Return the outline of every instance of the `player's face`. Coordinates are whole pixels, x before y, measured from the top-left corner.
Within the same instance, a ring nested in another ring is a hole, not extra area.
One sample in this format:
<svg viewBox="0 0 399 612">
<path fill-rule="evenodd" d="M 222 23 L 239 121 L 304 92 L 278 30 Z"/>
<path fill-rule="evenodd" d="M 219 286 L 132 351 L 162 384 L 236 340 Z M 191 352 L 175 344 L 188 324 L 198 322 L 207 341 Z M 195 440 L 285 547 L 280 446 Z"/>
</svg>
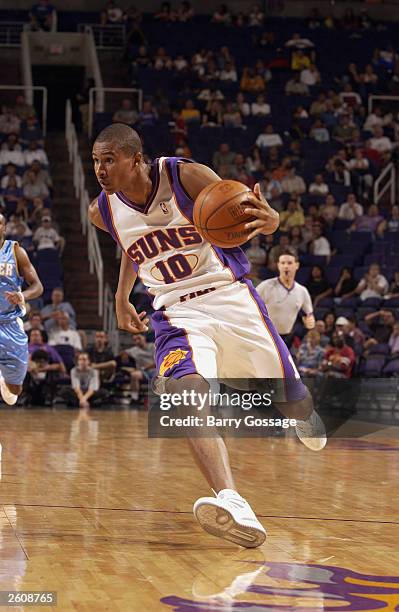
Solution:
<svg viewBox="0 0 399 612">
<path fill-rule="evenodd" d="M 289 255 L 285 255 L 279 257 L 278 264 L 278 269 L 281 275 L 288 279 L 294 278 L 297 271 L 299 267 L 299 262 L 297 262 L 293 256 Z"/>
<path fill-rule="evenodd" d="M 128 156 L 116 146 L 111 143 L 95 143 L 93 150 L 93 154 L 94 170 L 98 181 L 105 192 L 111 194 L 120 191 L 128 190 L 131 186 L 132 174 L 135 172 L 136 162 L 135 156 Z"/>
</svg>

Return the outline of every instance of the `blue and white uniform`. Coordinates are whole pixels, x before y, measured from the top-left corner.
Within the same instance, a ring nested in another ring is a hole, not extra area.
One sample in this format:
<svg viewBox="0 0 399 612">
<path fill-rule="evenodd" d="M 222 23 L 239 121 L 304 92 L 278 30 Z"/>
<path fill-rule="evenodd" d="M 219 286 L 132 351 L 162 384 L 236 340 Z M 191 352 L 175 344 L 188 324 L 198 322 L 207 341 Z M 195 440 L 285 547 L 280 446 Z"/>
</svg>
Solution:
<svg viewBox="0 0 399 612">
<path fill-rule="evenodd" d="M 9 304 L 4 292 L 19 292 L 22 288 L 23 279 L 19 274 L 15 251 L 16 241 L 5 240 L 0 250 L 0 371 L 7 384 L 21 385 L 26 375 L 28 363 L 28 338 L 23 329 L 22 317 L 26 314 L 25 308 L 18 305 Z"/>
<path fill-rule="evenodd" d="M 214 246 L 202 238 L 193 223 L 193 202 L 181 184 L 179 168 L 190 160 L 174 157 L 162 157 L 154 161 L 151 169 L 152 191 L 144 207 L 130 201 L 121 191 L 108 196 L 103 190 L 98 199 L 100 213 L 109 232 L 132 261 L 137 274 L 152 296 L 155 310 L 152 320 L 155 333 L 156 362 L 159 375 L 178 378 L 187 374 L 198 373 L 207 378 L 283 378 L 295 381 L 289 399 L 298 399 L 306 393 L 287 348 L 271 322 L 264 304 L 250 281 L 245 278 L 249 271 L 249 262 L 240 247 L 225 249 Z"/>
</svg>

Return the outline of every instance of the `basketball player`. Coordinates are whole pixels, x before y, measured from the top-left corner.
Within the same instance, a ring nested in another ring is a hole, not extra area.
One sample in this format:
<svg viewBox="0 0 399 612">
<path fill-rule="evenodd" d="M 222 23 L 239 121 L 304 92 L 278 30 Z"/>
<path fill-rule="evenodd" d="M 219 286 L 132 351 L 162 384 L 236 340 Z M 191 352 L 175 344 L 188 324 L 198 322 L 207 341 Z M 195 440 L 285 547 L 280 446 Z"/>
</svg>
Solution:
<svg viewBox="0 0 399 612">
<path fill-rule="evenodd" d="M 10 405 L 15 404 L 22 389 L 22 384 L 27 371 L 28 361 L 28 339 L 23 327 L 21 319 L 25 314 L 25 301 L 38 297 L 43 293 L 43 288 L 35 270 L 31 263 L 25 250 L 19 246 L 17 242 L 5 239 L 5 231 L 6 221 L 4 216 L 0 213 L 0 390 L 3 400 Z M 22 292 L 23 280 L 29 286 Z"/>
<path fill-rule="evenodd" d="M 149 165 L 144 162 L 141 142 L 137 133 L 127 125 L 113 124 L 100 133 L 93 146 L 94 170 L 103 191 L 90 205 L 89 214 L 92 223 L 111 234 L 123 250 L 116 299 L 116 311 L 119 328 L 135 333 L 146 331 L 148 320 L 144 312 L 138 314 L 129 302 L 129 297 L 138 274 L 154 298 L 155 312 L 152 319 L 155 335 L 157 370 L 167 392 L 175 392 L 188 387 L 202 393 L 209 388 L 206 378 L 284 378 L 288 402 L 278 405 L 282 412 L 301 419 L 296 432 L 307 446 L 320 449 L 325 443 L 325 432 L 313 438 L 321 420 L 314 411 L 310 395 L 300 379 L 287 349 L 271 323 L 264 305 L 250 282 L 244 278 L 250 267 L 240 248 L 224 250 L 213 246 L 199 235 L 192 221 L 193 202 L 204 187 L 221 179 L 209 168 L 182 158 L 159 158 Z M 260 546 L 267 534 L 247 502 L 237 492 L 231 471 L 226 447 L 221 437 L 210 438 L 196 437 L 188 440 L 195 459 L 217 497 L 200 498 L 194 505 L 195 516 L 208 532 L 247 547 Z M 259 233 L 273 233 L 279 225 L 279 216 L 262 197 L 257 184 L 246 213 L 255 216 L 255 220 L 248 223 L 249 239 Z"/>
<path fill-rule="evenodd" d="M 301 310 L 305 313 L 302 319 L 306 329 L 311 330 L 315 325 L 315 321 L 310 294 L 306 288 L 295 281 L 296 272 L 299 268 L 299 262 L 297 252 L 291 247 L 287 247 L 279 256 L 277 265 L 279 272 L 279 277 L 268 279 L 260 283 L 257 287 L 257 291 L 265 303 L 270 317 L 278 332 L 289 348 L 291 344 L 293 335 L 293 329 L 298 314 Z"/>
</svg>

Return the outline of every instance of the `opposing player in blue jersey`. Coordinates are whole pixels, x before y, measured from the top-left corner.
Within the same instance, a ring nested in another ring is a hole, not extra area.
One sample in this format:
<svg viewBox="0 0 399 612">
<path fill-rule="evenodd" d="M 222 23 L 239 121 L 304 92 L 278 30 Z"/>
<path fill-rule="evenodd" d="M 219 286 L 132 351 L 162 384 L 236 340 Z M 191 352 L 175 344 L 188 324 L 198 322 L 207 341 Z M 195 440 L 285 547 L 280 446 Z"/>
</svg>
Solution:
<svg viewBox="0 0 399 612">
<path fill-rule="evenodd" d="M 21 318 L 26 314 L 25 301 L 39 297 L 43 291 L 43 287 L 35 270 L 25 250 L 15 241 L 5 239 L 6 218 L 0 214 L 0 390 L 3 400 L 10 405 L 15 404 L 22 389 L 22 384 L 27 371 L 28 361 L 28 339 L 23 327 Z M 22 291 L 23 281 L 27 283 L 28 287 Z"/>
</svg>

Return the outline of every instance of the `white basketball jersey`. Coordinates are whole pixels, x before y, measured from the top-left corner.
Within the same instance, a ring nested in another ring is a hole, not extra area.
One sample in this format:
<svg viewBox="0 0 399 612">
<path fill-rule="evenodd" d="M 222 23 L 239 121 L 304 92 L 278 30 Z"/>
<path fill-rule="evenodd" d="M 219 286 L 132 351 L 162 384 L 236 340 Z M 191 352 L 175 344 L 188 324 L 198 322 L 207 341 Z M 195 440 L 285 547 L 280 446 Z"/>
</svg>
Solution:
<svg viewBox="0 0 399 612">
<path fill-rule="evenodd" d="M 98 199 L 100 212 L 109 232 L 131 260 L 138 275 L 154 299 L 153 306 L 157 310 L 208 292 L 233 282 L 247 274 L 249 270 L 249 262 L 240 248 L 223 249 L 213 246 L 199 235 L 193 223 L 193 202 L 181 185 L 179 174 L 179 166 L 183 163 L 192 163 L 188 159 L 173 157 L 161 157 L 153 162 L 150 175 L 153 187 L 152 191 L 145 205 L 139 206 L 132 202 L 120 191 L 108 196 L 103 190 Z"/>
</svg>

